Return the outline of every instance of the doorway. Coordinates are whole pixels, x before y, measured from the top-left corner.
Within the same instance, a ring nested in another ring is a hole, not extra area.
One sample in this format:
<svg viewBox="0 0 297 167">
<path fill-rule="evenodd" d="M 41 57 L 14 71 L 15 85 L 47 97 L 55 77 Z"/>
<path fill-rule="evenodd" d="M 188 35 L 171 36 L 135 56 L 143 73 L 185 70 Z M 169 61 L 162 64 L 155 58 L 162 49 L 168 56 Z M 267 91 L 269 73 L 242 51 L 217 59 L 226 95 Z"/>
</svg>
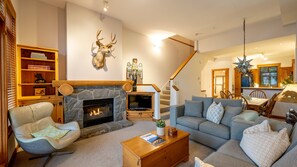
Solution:
<svg viewBox="0 0 297 167">
<path fill-rule="evenodd" d="M 212 96 L 215 97 L 220 97 L 220 91 L 224 91 L 225 92 L 229 90 L 229 68 L 225 68 L 221 69 L 212 69 Z"/>
</svg>

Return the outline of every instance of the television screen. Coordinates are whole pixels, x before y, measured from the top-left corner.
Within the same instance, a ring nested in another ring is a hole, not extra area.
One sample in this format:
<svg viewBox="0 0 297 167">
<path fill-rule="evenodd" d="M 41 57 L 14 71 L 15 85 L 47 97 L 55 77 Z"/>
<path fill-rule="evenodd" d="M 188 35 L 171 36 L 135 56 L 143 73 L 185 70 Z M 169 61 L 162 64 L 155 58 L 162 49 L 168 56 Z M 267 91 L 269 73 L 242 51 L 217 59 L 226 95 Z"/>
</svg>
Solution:
<svg viewBox="0 0 297 167">
<path fill-rule="evenodd" d="M 145 110 L 152 109 L 152 96 L 142 95 L 128 95 L 128 109 L 131 110 Z"/>
</svg>

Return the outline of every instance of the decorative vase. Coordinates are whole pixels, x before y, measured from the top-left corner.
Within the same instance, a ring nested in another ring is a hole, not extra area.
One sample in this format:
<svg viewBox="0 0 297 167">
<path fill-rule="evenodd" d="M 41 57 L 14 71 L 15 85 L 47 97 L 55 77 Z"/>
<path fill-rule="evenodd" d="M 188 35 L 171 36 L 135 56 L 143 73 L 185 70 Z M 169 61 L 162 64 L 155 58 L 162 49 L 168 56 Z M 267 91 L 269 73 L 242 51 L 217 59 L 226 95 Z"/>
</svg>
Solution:
<svg viewBox="0 0 297 167">
<path fill-rule="evenodd" d="M 165 132 L 165 128 L 163 128 L 157 127 L 157 135 L 160 136 L 164 136 Z"/>
</svg>

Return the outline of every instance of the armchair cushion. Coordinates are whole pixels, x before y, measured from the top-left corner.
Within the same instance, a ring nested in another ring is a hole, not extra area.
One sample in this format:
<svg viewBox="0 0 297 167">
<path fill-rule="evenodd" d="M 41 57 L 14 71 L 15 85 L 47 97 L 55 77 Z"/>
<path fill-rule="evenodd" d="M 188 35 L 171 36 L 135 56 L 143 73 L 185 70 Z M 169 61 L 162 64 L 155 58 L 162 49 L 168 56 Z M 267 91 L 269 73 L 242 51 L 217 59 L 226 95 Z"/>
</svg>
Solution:
<svg viewBox="0 0 297 167">
<path fill-rule="evenodd" d="M 50 137 L 55 139 L 59 139 L 66 135 L 70 130 L 62 130 L 55 127 L 51 125 L 50 125 L 44 129 L 41 130 L 30 134 L 33 134 L 31 135 L 37 138 L 38 137 L 43 137 L 45 136 Z"/>
<path fill-rule="evenodd" d="M 184 115 L 187 116 L 203 117 L 202 116 L 202 110 L 203 112 L 202 108 L 203 106 L 202 101 L 195 101 L 185 100 L 185 111 Z"/>
</svg>

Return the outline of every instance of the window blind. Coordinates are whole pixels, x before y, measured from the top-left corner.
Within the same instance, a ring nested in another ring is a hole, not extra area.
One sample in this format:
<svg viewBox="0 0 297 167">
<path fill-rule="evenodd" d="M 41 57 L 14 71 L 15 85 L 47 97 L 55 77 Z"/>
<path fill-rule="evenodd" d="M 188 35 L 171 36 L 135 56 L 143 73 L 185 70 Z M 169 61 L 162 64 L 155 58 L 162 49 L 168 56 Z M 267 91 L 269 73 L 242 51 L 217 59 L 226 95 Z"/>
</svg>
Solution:
<svg viewBox="0 0 297 167">
<path fill-rule="evenodd" d="M 16 43 L 15 20 L 13 16 L 9 13 L 7 13 L 6 18 L 6 26 L 7 30 L 6 45 L 6 72 L 7 76 L 8 102 L 8 109 L 10 109 L 16 106 Z"/>
</svg>

